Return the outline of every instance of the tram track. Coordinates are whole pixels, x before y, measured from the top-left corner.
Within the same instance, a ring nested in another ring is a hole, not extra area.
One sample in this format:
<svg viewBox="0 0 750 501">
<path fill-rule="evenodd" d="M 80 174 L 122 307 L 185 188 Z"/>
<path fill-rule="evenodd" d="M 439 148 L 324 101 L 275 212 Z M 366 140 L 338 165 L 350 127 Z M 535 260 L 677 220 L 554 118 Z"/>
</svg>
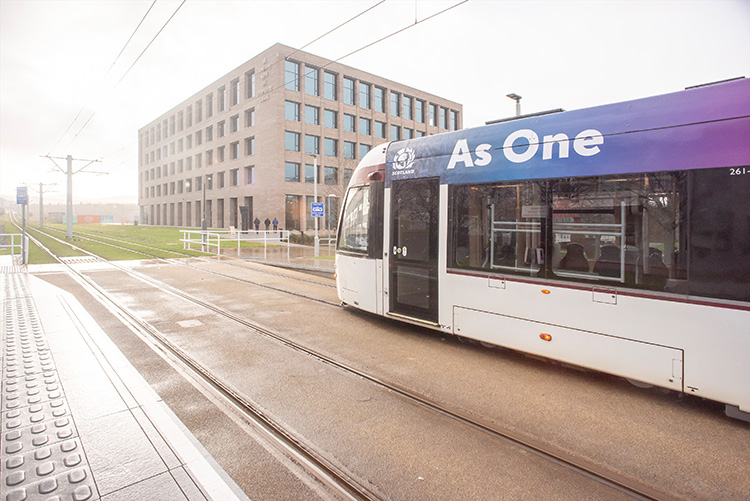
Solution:
<svg viewBox="0 0 750 501">
<path fill-rule="evenodd" d="M 526 451 L 604 485 L 638 499 L 665 499 L 666 495 L 650 487 L 601 468 L 569 453 L 553 449 L 541 441 L 523 437 L 488 420 L 421 394 L 411 389 L 337 360 L 319 351 L 272 331 L 191 294 L 135 271 L 109 262 L 114 267 L 158 289 L 181 298 L 285 346 L 325 364 L 369 382 L 420 406 Z M 190 356 L 175 346 L 162 334 L 132 313 L 128 312 L 127 317 L 179 357 L 198 367 L 197 371 L 206 380 L 216 387 L 237 406 L 252 406 L 244 397 L 224 383 L 208 369 L 191 360 Z M 74 273 L 110 303 L 117 306 L 117 301 L 89 278 L 66 265 Z M 228 278 L 233 277 L 196 267 L 200 271 Z M 370 500 L 375 495 L 365 489 L 365 493 L 356 494 Z M 292 444 L 297 439 L 291 437 Z M 174 260 L 165 262 L 174 264 Z"/>
<path fill-rule="evenodd" d="M 126 251 L 140 254 L 149 259 L 164 263 L 175 264 L 242 283 L 252 285 L 336 307 L 340 307 L 340 303 L 328 301 L 320 298 L 306 295 L 258 282 L 201 267 L 183 260 L 178 261 L 166 259 L 155 254 L 136 250 L 121 245 L 117 245 L 111 242 L 125 243 L 147 249 L 173 253 L 180 258 L 198 260 L 204 263 L 211 258 L 193 256 L 179 252 L 152 247 L 125 240 L 98 235 L 94 239 L 90 234 L 76 231 L 76 235 L 80 238 Z M 292 274 L 288 274 L 257 269 L 253 270 L 267 275 L 276 276 L 295 281 L 307 283 L 327 288 L 335 288 L 335 285 L 325 283 L 318 281 L 301 278 Z M 37 228 L 32 229 L 67 245 L 71 245 Z M 225 257 L 223 264 L 244 269 L 248 269 L 240 264 L 228 262 Z M 88 252 L 80 248 L 84 252 Z"/>
<path fill-rule="evenodd" d="M 256 404 L 218 377 L 214 373 L 172 342 L 157 329 L 124 306 L 111 294 L 97 284 L 94 280 L 77 270 L 66 260 L 55 255 L 37 239 L 30 235 L 33 242 L 63 265 L 73 280 L 119 318 L 126 325 L 141 336 L 145 336 L 154 341 L 185 369 L 199 378 L 218 396 L 234 408 L 240 411 L 243 416 L 297 462 L 313 474 L 317 479 L 344 499 L 367 499 L 375 500 L 381 498 L 377 494 L 353 478 L 299 437 L 271 417 Z M 135 275 L 133 271 L 116 265 L 79 248 L 85 253 L 124 272 Z M 163 284 L 159 289 L 174 293 L 175 289 Z M 151 285 L 158 286 L 157 281 L 150 280 Z M 139 279 L 147 278 L 140 273 Z"/>
</svg>

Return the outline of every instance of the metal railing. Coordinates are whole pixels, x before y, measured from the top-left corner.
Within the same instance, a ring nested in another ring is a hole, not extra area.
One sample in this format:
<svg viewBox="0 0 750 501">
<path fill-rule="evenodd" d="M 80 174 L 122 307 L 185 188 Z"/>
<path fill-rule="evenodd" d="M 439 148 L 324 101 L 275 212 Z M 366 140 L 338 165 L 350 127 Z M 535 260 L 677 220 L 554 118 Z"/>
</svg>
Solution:
<svg viewBox="0 0 750 501">
<path fill-rule="evenodd" d="M 195 250 L 192 245 L 200 245 L 200 251 L 210 253 L 216 252 L 217 257 L 221 257 L 222 249 L 227 247 L 229 242 L 236 242 L 237 256 L 241 255 L 242 242 L 250 242 L 263 244 L 265 259 L 268 246 L 287 245 L 287 256 L 289 260 L 290 230 L 247 230 L 243 231 L 229 230 L 215 230 L 203 232 L 202 230 L 180 230 L 183 236 L 180 240 L 183 244 L 183 250 Z"/>
<path fill-rule="evenodd" d="M 2 233 L 0 236 L 0 251 L 10 249 L 10 254 L 15 259 L 16 255 L 20 256 L 23 264 L 28 263 L 29 238 L 20 234 L 14 234 Z M 9 236 L 10 238 L 10 244 L 6 243 Z M 19 243 L 15 243 L 17 239 Z"/>
</svg>

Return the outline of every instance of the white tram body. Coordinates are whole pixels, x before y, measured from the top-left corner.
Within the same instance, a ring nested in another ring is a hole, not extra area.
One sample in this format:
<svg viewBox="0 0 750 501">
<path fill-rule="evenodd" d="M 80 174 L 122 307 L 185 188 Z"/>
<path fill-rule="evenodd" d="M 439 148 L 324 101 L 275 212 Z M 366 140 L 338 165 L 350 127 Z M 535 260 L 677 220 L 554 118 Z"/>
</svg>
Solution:
<svg viewBox="0 0 750 501">
<path fill-rule="evenodd" d="M 339 225 L 336 264 L 338 293 L 341 301 L 356 308 L 489 343 L 726 403 L 728 414 L 746 420 L 750 414 L 750 81 L 742 79 L 629 102 L 502 122 L 481 127 L 385 144 L 371 150 L 361 161 L 350 182 Z"/>
</svg>

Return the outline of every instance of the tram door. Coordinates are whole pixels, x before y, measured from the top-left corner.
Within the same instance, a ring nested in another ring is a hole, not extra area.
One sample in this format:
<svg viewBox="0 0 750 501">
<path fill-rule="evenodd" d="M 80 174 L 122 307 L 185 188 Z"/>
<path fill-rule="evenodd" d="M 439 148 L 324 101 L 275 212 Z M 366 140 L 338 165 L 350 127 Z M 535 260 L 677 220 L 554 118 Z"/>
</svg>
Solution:
<svg viewBox="0 0 750 501">
<path fill-rule="evenodd" d="M 391 205 L 390 286 L 390 312 L 433 322 L 438 321 L 438 234 L 439 202 L 439 178 L 393 181 L 391 191 Z"/>
</svg>

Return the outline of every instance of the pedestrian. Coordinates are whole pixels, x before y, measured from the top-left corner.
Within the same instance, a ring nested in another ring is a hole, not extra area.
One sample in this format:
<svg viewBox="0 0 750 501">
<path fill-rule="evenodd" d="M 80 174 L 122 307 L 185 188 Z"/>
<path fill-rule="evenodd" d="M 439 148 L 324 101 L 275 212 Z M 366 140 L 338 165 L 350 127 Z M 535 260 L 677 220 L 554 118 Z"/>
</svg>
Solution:
<svg viewBox="0 0 750 501">
<path fill-rule="evenodd" d="M 273 226 L 273 230 L 276 231 L 277 231 L 278 227 L 278 221 L 276 217 L 275 216 L 272 222 Z"/>
<path fill-rule="evenodd" d="M 270 226 L 271 222 L 269 218 L 266 218 L 264 222 L 265 227 L 265 231 L 268 231 Z"/>
<path fill-rule="evenodd" d="M 257 216 L 254 220 L 254 225 L 257 232 L 259 229 L 260 221 L 258 217 Z"/>
</svg>

